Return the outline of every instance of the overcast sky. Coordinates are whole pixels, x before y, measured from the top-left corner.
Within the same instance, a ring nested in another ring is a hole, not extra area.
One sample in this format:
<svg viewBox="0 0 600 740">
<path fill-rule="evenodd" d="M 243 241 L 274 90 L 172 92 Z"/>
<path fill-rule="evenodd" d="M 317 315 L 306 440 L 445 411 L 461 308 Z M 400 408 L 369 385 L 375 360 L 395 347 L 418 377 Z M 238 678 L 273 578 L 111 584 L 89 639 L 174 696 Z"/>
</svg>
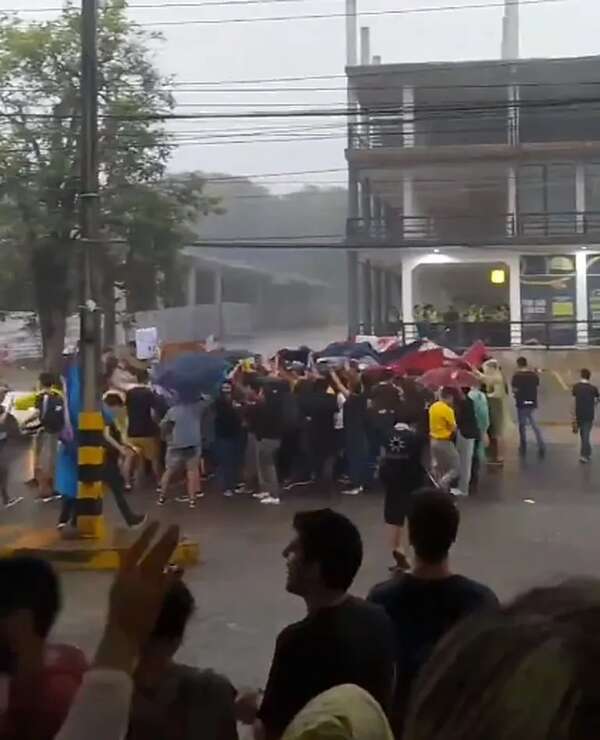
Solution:
<svg viewBox="0 0 600 740">
<path fill-rule="evenodd" d="M 163 72 L 175 75 L 179 82 L 238 80 L 310 75 L 343 75 L 345 60 L 344 17 L 313 20 L 163 26 L 165 41 L 157 47 L 156 60 Z M 344 168 L 344 131 L 342 119 L 320 119 L 239 121 L 178 121 L 177 127 L 187 139 L 235 133 L 243 143 L 220 139 L 180 147 L 172 159 L 172 170 L 196 169 L 253 175 L 289 171 Z M 358 24 L 371 26 L 371 54 L 381 54 L 384 63 L 498 58 L 500 52 L 502 7 L 363 17 Z M 521 57 L 600 55 L 600 2 L 596 0 L 560 0 L 521 7 Z M 181 112 L 215 110 L 214 104 L 225 104 L 235 110 L 271 104 L 274 108 L 292 104 L 296 107 L 345 105 L 344 78 L 264 85 L 261 92 L 258 85 L 248 85 L 253 92 L 239 92 L 240 85 L 230 84 L 209 90 L 177 93 Z M 143 23 L 161 23 L 185 20 L 222 19 L 345 12 L 345 0 L 281 0 L 259 4 L 141 10 L 131 10 L 132 17 Z M 476 5 L 500 0 L 358 0 L 359 12 L 452 5 Z M 343 184 L 343 171 L 324 174 L 264 180 L 266 184 L 279 183 L 279 189 L 286 190 L 301 186 L 303 182 Z M 55 0 L 0 0 L 0 7 L 44 7 L 57 4 Z M 270 138 L 300 137 L 296 141 L 264 142 L 264 136 L 247 135 L 264 127 L 275 129 Z M 316 86 L 337 88 L 320 92 L 288 89 L 266 92 L 267 87 L 303 88 Z M 306 136 L 327 138 L 306 141 Z"/>
</svg>

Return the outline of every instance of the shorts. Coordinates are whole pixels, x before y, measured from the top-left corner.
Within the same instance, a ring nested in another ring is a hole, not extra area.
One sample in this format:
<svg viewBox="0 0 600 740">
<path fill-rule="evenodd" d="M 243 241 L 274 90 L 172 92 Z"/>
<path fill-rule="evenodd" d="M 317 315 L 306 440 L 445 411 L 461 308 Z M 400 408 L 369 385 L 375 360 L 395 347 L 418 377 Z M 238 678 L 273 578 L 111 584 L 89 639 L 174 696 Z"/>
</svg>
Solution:
<svg viewBox="0 0 600 740">
<path fill-rule="evenodd" d="M 151 463 L 156 463 L 160 461 L 160 443 L 158 437 L 129 437 L 129 443 L 134 447 L 135 447 L 143 459 Z"/>
<path fill-rule="evenodd" d="M 50 475 L 53 475 L 55 467 L 58 449 L 58 434 L 48 432 L 42 429 L 37 434 L 35 440 L 35 463 L 38 468 Z"/>
<path fill-rule="evenodd" d="M 170 470 L 181 467 L 191 468 L 195 466 L 199 466 L 201 457 L 201 449 L 198 447 L 172 448 L 168 447 L 166 453 L 166 468 Z"/>
</svg>

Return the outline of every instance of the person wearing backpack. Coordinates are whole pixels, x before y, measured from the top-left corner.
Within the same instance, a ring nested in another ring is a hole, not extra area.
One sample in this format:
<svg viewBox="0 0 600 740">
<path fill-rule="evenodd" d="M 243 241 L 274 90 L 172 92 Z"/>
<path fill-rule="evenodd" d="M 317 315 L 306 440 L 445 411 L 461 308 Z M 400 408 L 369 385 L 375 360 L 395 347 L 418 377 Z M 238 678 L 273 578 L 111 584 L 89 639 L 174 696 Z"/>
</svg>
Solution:
<svg viewBox="0 0 600 740">
<path fill-rule="evenodd" d="M 54 479 L 59 437 L 65 427 L 65 402 L 63 393 L 58 389 L 54 374 L 47 372 L 42 372 L 39 377 L 39 389 L 29 402 L 28 407 L 33 408 L 32 412 L 23 423 L 26 424 L 37 418 L 40 426 L 36 436 L 34 452 L 35 458 L 35 475 L 39 490 L 37 500 L 47 502 L 59 497 L 54 488 Z M 16 404 L 17 410 L 29 397 Z"/>
</svg>

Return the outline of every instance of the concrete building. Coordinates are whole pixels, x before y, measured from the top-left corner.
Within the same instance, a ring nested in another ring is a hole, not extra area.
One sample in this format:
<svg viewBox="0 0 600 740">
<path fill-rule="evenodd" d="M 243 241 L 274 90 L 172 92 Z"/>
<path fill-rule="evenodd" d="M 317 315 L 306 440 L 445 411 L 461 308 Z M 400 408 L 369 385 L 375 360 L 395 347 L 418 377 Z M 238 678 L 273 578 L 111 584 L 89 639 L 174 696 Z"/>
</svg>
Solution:
<svg viewBox="0 0 600 740">
<path fill-rule="evenodd" d="M 518 59 L 518 4 L 507 1 L 502 59 L 451 63 L 385 64 L 371 54 L 368 28 L 361 29 L 359 57 L 355 0 L 347 0 L 348 100 L 351 112 L 347 148 L 349 201 L 347 229 L 349 298 L 348 307 L 349 332 L 383 332 L 395 329 L 393 316 L 401 316 L 407 340 L 417 335 L 415 305 L 433 304 L 443 312 L 450 303 L 458 310 L 473 305 L 509 305 L 511 323 L 494 335 L 499 344 L 515 346 L 531 343 L 568 346 L 600 343 L 600 127 L 597 116 L 600 87 L 600 57 L 541 59 Z M 490 339 L 484 326 L 469 329 L 468 338 Z"/>
</svg>

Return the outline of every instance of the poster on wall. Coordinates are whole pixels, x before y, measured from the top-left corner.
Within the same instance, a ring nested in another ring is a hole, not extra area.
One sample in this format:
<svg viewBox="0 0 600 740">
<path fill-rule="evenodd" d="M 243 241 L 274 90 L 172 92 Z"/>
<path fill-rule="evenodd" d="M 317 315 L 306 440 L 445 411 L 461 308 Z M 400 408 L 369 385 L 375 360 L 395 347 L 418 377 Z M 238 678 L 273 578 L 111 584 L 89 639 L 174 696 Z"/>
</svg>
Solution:
<svg viewBox="0 0 600 740">
<path fill-rule="evenodd" d="M 576 269 L 574 257 L 567 255 L 533 255 L 521 257 L 520 281 L 521 285 L 521 309 L 523 325 L 522 337 L 523 343 L 536 344 L 549 344 L 555 346 L 567 346 L 576 344 Z"/>
<path fill-rule="evenodd" d="M 589 344 L 600 345 L 600 255 L 588 255 L 587 260 L 587 282 L 588 304 L 588 317 L 590 322 L 589 327 Z"/>
</svg>

